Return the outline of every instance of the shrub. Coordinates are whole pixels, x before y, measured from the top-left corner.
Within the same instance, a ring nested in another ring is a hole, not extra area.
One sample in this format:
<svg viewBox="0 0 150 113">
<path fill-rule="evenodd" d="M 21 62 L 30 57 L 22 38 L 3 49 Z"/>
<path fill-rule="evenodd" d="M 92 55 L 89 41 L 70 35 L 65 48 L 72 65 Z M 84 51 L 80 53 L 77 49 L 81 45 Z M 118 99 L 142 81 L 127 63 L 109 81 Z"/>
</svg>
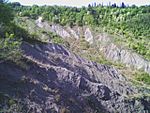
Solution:
<svg viewBox="0 0 150 113">
<path fill-rule="evenodd" d="M 20 48 L 21 41 L 15 39 L 15 35 L 13 34 L 6 33 L 5 36 L 5 38 L 0 38 L 0 59 L 2 59 L 9 60 L 7 59 L 11 60 L 10 59 L 14 60 L 14 56 L 16 59 L 17 57 L 20 53 L 19 46 Z"/>
</svg>

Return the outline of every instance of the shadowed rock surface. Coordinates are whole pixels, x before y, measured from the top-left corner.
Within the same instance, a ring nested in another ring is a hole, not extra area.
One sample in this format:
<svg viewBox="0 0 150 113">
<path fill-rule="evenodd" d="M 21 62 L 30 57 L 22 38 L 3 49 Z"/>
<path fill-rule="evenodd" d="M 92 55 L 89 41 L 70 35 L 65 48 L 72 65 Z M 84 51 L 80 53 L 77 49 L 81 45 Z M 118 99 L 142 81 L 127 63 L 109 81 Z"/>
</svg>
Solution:
<svg viewBox="0 0 150 113">
<path fill-rule="evenodd" d="M 55 44 L 50 43 L 48 44 L 31 44 L 24 42 L 22 45 L 22 49 L 24 54 L 22 60 L 24 63 L 26 68 L 22 67 L 10 62 L 5 62 L 0 64 L 0 81 L 2 81 L 0 84 L 1 97 L 1 101 L 5 100 L 6 101 L 8 97 L 13 98 L 17 101 L 19 100 L 21 102 L 17 105 L 20 106 L 19 110 L 24 113 L 117 113 L 115 112 L 124 113 L 135 113 L 139 112 L 141 113 L 145 113 L 150 111 L 150 104 L 148 100 L 140 99 L 139 100 L 133 99 L 128 99 L 128 95 L 133 95 L 138 93 L 138 90 L 133 87 L 128 83 L 126 78 L 120 74 L 115 68 L 105 65 L 98 64 L 94 62 L 89 61 L 78 56 L 72 53 L 62 46 Z M 4 105 L 0 105 L 0 109 L 9 107 L 8 106 L 5 101 Z M 15 113 L 15 106 L 13 110 Z"/>
</svg>

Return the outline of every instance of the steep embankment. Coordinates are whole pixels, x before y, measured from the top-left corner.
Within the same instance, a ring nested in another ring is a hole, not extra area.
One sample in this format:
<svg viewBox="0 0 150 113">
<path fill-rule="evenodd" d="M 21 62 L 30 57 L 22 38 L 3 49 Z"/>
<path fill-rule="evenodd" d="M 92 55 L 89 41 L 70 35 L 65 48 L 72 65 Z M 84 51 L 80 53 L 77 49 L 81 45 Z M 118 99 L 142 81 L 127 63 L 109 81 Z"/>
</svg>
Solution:
<svg viewBox="0 0 150 113">
<path fill-rule="evenodd" d="M 126 48 L 122 45 L 116 45 L 113 41 L 112 37 L 110 37 L 104 33 L 95 33 L 88 27 L 76 27 L 72 28 L 68 27 L 63 27 L 59 25 L 53 24 L 51 25 L 46 22 L 42 22 L 38 20 L 36 22 L 39 27 L 47 31 L 50 31 L 56 33 L 63 38 L 74 38 L 78 40 L 79 39 L 83 37 L 84 37 L 85 40 L 91 44 L 92 44 L 98 47 L 98 48 L 101 52 L 106 58 L 108 60 L 116 62 L 116 61 L 122 63 L 126 65 L 126 66 L 133 67 L 139 70 L 142 70 L 150 74 L 150 61 L 145 60 L 142 56 Z"/>
<path fill-rule="evenodd" d="M 92 113 L 96 112 L 98 113 L 117 112 L 121 112 L 125 113 L 128 112 L 133 113 L 150 111 L 150 104 L 148 99 L 141 98 L 137 100 L 134 98 L 128 98 L 131 96 L 138 94 L 138 90 L 131 86 L 125 77 L 120 74 L 117 70 L 112 67 L 95 63 L 84 59 L 78 56 L 73 54 L 62 46 L 55 44 L 30 44 L 25 42 L 22 44 L 23 56 L 22 62 L 24 62 L 24 66 L 20 64 L 20 66 L 10 62 L 0 63 L 1 81 L 0 90 L 1 92 L 0 101 L 4 103 L 0 107 L 2 110 L 10 108 L 9 111 L 42 113 L 44 112 L 49 113 L 54 113 L 56 112 L 61 113 L 65 112 L 72 113 Z"/>
<path fill-rule="evenodd" d="M 144 8 L 141 7 L 143 11 L 139 10 L 134 11 L 133 8 L 121 9 L 115 8 L 116 10 L 110 12 L 107 8 L 108 7 L 97 7 L 94 11 L 91 7 L 78 9 L 78 8 L 57 7 L 57 6 L 52 7 L 46 6 L 41 7 L 36 6 L 30 7 L 23 6 L 15 7 L 16 2 L 13 7 L 17 8 L 17 15 L 29 17 L 15 17 L 14 23 L 10 21 L 13 19 L 7 17 L 13 17 L 13 15 L 9 14 L 10 9 L 2 2 L 1 6 L 5 8 L 6 6 L 6 15 L 1 15 L 6 18 L 6 20 L 2 18 L 0 22 L 2 24 L 0 33 L 3 37 L 1 41 L 0 70 L 0 113 L 117 113 L 149 113 L 150 111 L 150 62 L 146 60 L 141 56 L 137 54 L 138 53 L 149 59 L 149 51 L 145 50 L 149 47 L 148 39 L 144 38 L 149 36 L 149 23 L 145 20 L 149 20 L 149 15 L 146 15 L 142 18 L 136 17 L 130 24 L 135 22 L 137 24 L 130 27 L 135 27 L 132 32 L 134 36 L 132 37 L 125 35 L 127 38 L 121 41 L 127 40 L 128 44 L 127 47 L 131 48 L 137 52 L 133 52 L 122 45 L 115 42 L 116 39 L 102 32 L 103 33 L 96 32 L 89 27 L 84 25 L 98 25 L 107 29 L 112 26 L 114 33 L 118 33 L 119 31 L 124 34 L 129 34 L 130 26 L 123 25 L 130 20 L 134 19 L 134 12 L 142 13 L 146 13 Z M 44 18 L 48 17 L 47 20 L 52 20 L 49 22 L 58 23 L 65 26 L 61 26 L 57 24 L 51 24 L 45 21 L 40 18 L 36 21 L 30 18 L 37 18 L 38 15 L 42 15 Z M 139 71 L 142 71 L 142 76 L 137 76 Z M 127 10 L 132 10 L 126 16 Z M 2 27 L 6 22 L 8 26 Z M 138 27 L 137 23 L 143 23 Z M 84 27 L 74 26 L 76 25 L 81 25 Z M 100 11 L 104 8 L 107 11 Z M 142 42 L 138 41 L 141 37 Z M 68 24 L 73 27 L 67 27 Z M 114 9 L 114 8 L 109 7 L 108 9 Z M 60 45 L 55 43 L 63 43 Z M 131 71 L 127 73 L 130 68 Z M 95 20 L 94 17 L 98 17 Z M 73 22 L 71 18 L 74 18 Z M 126 32 L 122 31 L 126 29 Z M 141 31 L 138 34 L 137 31 Z M 116 24 L 120 26 L 115 26 Z"/>
</svg>

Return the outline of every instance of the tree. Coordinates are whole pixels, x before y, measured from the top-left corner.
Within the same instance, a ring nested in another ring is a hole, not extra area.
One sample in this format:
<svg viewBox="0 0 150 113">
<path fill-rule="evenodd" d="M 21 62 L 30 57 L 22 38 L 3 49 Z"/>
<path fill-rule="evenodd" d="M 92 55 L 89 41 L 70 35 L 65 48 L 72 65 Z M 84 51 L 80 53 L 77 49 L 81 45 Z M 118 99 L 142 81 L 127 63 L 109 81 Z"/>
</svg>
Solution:
<svg viewBox="0 0 150 113">
<path fill-rule="evenodd" d="M 95 1 L 94 3 L 94 7 L 98 6 L 97 5 Z"/>
<path fill-rule="evenodd" d="M 12 10 L 8 4 L 6 4 L 4 0 L 0 0 L 0 24 L 5 24 L 10 23 L 11 19 L 12 21 L 14 17 L 13 11 L 12 13 Z"/>
<path fill-rule="evenodd" d="M 0 3 L 4 3 L 4 0 L 0 0 Z"/>
<path fill-rule="evenodd" d="M 83 18 L 84 23 L 87 25 L 92 25 L 94 22 L 94 17 L 93 16 L 89 14 L 85 14 Z"/>
<path fill-rule="evenodd" d="M 92 7 L 90 3 L 88 6 L 88 8 L 91 8 Z"/>
<path fill-rule="evenodd" d="M 76 16 L 76 24 L 80 26 L 84 25 L 83 24 L 83 14 L 82 13 L 78 13 Z"/>
<path fill-rule="evenodd" d="M 112 3 L 112 7 L 115 7 L 113 8 L 117 7 L 116 3 L 114 3 L 113 5 Z"/>
<path fill-rule="evenodd" d="M 18 7 L 20 7 L 22 5 L 18 2 L 15 2 L 11 3 L 11 5 L 13 8 Z"/>
<path fill-rule="evenodd" d="M 126 6 L 124 2 L 122 2 L 121 7 L 121 8 L 125 8 Z"/>
<path fill-rule="evenodd" d="M 14 16 L 12 11 L 10 7 L 4 0 L 0 0 L 0 63 L 4 62 L 4 61 L 12 59 L 14 61 L 16 58 L 17 60 L 17 54 L 21 53 L 19 51 L 20 41 L 17 40 L 15 34 L 13 33 L 8 33 L 11 32 L 15 29 L 11 29 L 10 31 L 10 29 L 12 26 L 11 20 L 13 20 Z M 1 30 L 2 29 L 4 30 Z"/>
</svg>

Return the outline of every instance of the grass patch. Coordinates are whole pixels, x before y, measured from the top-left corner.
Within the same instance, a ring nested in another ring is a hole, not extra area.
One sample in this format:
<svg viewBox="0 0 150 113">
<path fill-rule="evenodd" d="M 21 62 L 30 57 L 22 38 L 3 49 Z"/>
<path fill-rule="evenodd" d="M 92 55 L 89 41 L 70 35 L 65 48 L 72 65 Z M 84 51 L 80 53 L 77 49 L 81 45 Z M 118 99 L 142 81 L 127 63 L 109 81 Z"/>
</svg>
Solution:
<svg viewBox="0 0 150 113">
<path fill-rule="evenodd" d="M 136 73 L 135 75 L 135 79 L 140 82 L 143 82 L 145 84 L 150 85 L 150 75 L 148 73 L 142 72 L 140 73 Z"/>
<path fill-rule="evenodd" d="M 52 42 L 58 44 L 63 44 L 64 42 L 62 38 L 55 36 L 57 37 L 53 37 L 52 40 Z"/>
</svg>

